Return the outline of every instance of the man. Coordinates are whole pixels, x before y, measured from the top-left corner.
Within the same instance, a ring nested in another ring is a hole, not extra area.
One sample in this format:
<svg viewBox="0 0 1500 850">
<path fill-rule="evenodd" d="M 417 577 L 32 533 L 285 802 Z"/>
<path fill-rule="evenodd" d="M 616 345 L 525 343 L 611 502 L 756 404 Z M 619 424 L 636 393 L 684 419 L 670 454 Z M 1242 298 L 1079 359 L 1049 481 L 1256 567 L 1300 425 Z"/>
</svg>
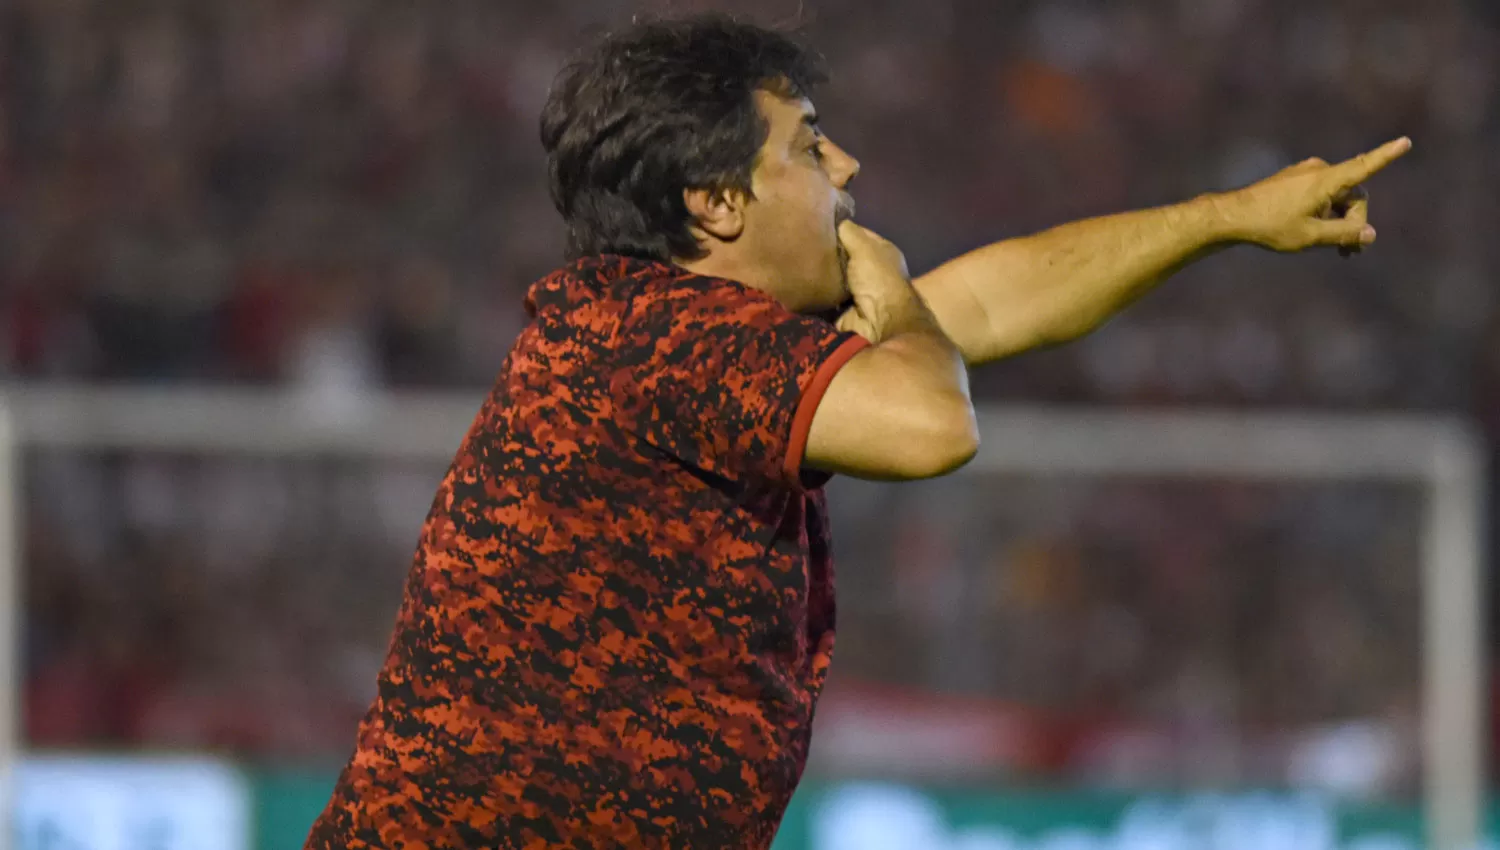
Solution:
<svg viewBox="0 0 1500 850">
<path fill-rule="evenodd" d="M 560 74 L 541 120 L 554 200 L 566 223 L 571 263 L 533 286 L 526 301 L 531 317 L 440 488 L 423 532 L 375 702 L 360 728 L 357 749 L 306 846 L 315 848 L 767 848 L 804 768 L 813 711 L 833 649 L 835 601 L 823 485 L 832 473 L 898 481 L 937 476 L 961 467 L 978 449 L 965 368 L 1083 334 L 1191 259 L 1236 241 L 1290 251 L 1326 244 L 1355 250 L 1374 241 L 1359 183 L 1408 149 L 1405 139 L 1337 167 L 1312 159 L 1249 188 L 1160 209 L 1081 222 L 967 254 L 912 283 L 899 250 L 850 221 L 857 162 L 822 133 L 806 94 L 822 77 L 811 56 L 781 35 L 719 17 L 636 25 L 611 36 Z M 818 317 L 853 302 L 834 325 Z"/>
</svg>

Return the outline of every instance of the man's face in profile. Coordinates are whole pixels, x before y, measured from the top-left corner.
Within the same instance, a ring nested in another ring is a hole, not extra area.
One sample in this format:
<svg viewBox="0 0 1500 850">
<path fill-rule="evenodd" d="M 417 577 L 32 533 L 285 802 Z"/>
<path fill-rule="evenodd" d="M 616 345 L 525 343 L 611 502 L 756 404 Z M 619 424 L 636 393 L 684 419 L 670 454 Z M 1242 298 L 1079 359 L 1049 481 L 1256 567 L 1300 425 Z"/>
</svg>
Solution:
<svg viewBox="0 0 1500 850">
<path fill-rule="evenodd" d="M 838 223 L 853 216 L 855 206 L 847 188 L 859 171 L 859 163 L 820 132 L 812 103 L 804 97 L 786 97 L 764 89 L 754 93 L 757 108 L 770 128 L 752 174 L 753 200 L 747 205 L 745 234 L 766 266 L 775 271 L 791 308 L 801 312 L 821 312 L 838 306 L 848 300 L 847 273 L 848 255 L 838 241 Z"/>
</svg>

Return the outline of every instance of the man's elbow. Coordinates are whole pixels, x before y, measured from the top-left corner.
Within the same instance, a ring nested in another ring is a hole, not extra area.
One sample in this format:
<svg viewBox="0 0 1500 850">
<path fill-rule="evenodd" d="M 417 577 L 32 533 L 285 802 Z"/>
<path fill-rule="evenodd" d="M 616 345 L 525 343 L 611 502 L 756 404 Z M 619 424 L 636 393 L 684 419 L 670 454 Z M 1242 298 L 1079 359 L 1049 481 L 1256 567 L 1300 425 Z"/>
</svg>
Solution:
<svg viewBox="0 0 1500 850">
<path fill-rule="evenodd" d="M 909 458 L 911 468 L 907 470 L 908 478 L 919 479 L 938 477 L 955 471 L 970 462 L 979 450 L 980 440 L 977 421 L 972 405 L 965 398 L 960 400 L 946 400 L 931 407 L 924 427 L 928 432 L 913 442 L 914 450 Z"/>
</svg>

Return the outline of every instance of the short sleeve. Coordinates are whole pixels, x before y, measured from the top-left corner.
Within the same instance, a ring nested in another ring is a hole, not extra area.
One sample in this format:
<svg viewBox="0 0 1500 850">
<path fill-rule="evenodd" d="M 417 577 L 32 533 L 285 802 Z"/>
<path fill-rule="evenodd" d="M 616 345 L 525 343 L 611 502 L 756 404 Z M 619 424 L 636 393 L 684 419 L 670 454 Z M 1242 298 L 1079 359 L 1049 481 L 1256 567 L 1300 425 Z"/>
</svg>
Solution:
<svg viewBox="0 0 1500 850">
<path fill-rule="evenodd" d="M 654 448 L 711 474 L 744 484 L 770 481 L 796 486 L 814 412 L 834 374 L 868 342 L 858 335 L 841 332 L 825 320 L 793 313 L 767 294 L 736 283 L 708 278 L 690 278 L 641 295 L 619 330 L 619 348 L 610 386 L 617 423 Z"/>
</svg>

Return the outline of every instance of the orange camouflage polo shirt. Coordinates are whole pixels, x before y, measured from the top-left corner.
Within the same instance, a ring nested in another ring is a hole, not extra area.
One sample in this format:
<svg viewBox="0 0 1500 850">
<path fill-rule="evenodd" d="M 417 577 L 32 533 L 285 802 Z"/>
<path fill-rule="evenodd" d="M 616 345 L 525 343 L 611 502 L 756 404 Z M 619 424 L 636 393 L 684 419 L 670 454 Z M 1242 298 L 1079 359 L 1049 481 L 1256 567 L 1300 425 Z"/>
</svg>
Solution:
<svg viewBox="0 0 1500 850">
<path fill-rule="evenodd" d="M 762 291 L 661 263 L 606 255 L 579 260 L 534 284 L 525 302 L 532 321 L 520 336 L 437 493 L 419 544 L 374 703 L 360 726 L 356 749 L 306 844 L 309 850 L 340 848 L 744 848 L 768 848 L 805 765 L 813 712 L 833 649 L 835 605 L 823 476 L 799 469 L 813 412 L 834 373 L 867 342 L 820 319 L 792 313 Z"/>
</svg>

